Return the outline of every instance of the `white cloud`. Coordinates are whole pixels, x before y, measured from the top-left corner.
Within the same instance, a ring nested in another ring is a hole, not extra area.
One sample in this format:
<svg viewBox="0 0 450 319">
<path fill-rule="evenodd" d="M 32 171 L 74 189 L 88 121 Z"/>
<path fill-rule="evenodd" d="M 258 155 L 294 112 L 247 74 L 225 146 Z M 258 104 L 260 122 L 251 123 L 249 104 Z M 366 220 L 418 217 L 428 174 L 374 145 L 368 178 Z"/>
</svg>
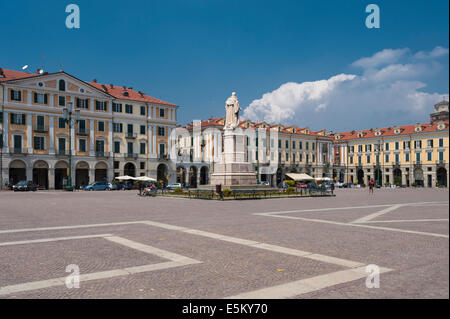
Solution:
<svg viewBox="0 0 450 319">
<path fill-rule="evenodd" d="M 345 130 L 387 126 L 395 124 L 405 124 L 428 120 L 428 114 L 432 112 L 432 106 L 444 98 L 448 99 L 448 93 L 425 92 L 426 86 L 424 78 L 428 78 L 443 69 L 442 65 L 433 60 L 432 56 L 436 57 L 441 56 L 446 49 L 439 47 L 425 54 L 430 58 L 413 61 L 418 55 L 411 56 L 408 49 L 401 49 L 397 50 L 387 49 L 376 53 L 371 57 L 357 60 L 352 65 L 364 68 L 362 75 L 348 74 L 339 74 L 328 79 L 301 83 L 289 82 L 253 101 L 244 111 L 243 117 L 255 121 L 265 121 L 271 123 L 280 123 L 315 129 L 326 128 L 336 130 Z M 448 67 L 446 71 L 448 77 Z"/>
<path fill-rule="evenodd" d="M 415 54 L 414 57 L 420 59 L 438 58 L 449 54 L 449 50 L 448 48 L 444 48 L 440 46 L 438 46 L 433 49 L 433 50 L 429 52 L 421 51 Z"/>
<path fill-rule="evenodd" d="M 358 60 L 352 63 L 353 66 L 361 67 L 365 69 L 370 68 L 374 68 L 382 65 L 391 64 L 397 62 L 400 58 L 404 56 L 410 51 L 407 47 L 403 49 L 385 49 L 381 51 L 376 53 L 370 57 L 365 57 Z"/>
</svg>

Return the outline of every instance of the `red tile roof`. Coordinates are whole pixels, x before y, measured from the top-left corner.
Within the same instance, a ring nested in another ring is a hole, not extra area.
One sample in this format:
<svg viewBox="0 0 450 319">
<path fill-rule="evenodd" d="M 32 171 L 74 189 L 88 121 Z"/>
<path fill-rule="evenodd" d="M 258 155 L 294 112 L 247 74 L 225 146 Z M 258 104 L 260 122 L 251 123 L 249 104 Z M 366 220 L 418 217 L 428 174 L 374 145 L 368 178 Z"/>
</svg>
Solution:
<svg viewBox="0 0 450 319">
<path fill-rule="evenodd" d="M 10 70 L 0 68 L 0 82 L 12 80 L 36 76 L 39 74 L 26 73 L 26 72 Z"/>
<path fill-rule="evenodd" d="M 153 103 L 158 104 L 162 104 L 172 106 L 177 106 L 171 103 L 160 100 L 147 95 L 143 93 L 129 88 L 125 88 L 121 86 L 100 84 L 96 82 L 86 82 L 95 87 L 100 90 L 101 90 L 118 99 L 136 101 Z M 127 91 L 128 96 L 122 95 Z"/>
<path fill-rule="evenodd" d="M 405 135 L 417 133 L 414 129 L 418 126 L 422 127 L 420 133 L 432 132 L 439 131 L 438 126 L 439 122 L 432 123 L 415 124 L 402 126 L 394 126 L 386 128 L 376 129 L 369 129 L 360 131 L 354 130 L 355 131 L 337 133 L 329 134 L 329 136 L 334 137 L 339 134 L 340 138 L 337 140 L 348 140 L 369 138 L 386 137 L 396 136 L 401 135 Z M 444 130 L 449 130 L 449 121 L 446 121 Z M 378 131 L 382 133 L 379 135 L 375 135 Z M 394 133 L 398 129 L 401 131 L 398 133 Z M 358 137 L 360 133 L 362 133 L 362 137 Z"/>
<path fill-rule="evenodd" d="M 123 87 L 117 86 L 114 85 L 112 89 L 110 85 L 105 85 L 95 82 L 84 82 L 118 99 L 134 101 L 147 102 L 151 103 L 160 104 L 172 106 L 177 106 L 171 103 L 160 100 L 147 95 L 141 92 L 133 90 L 129 88 L 124 89 Z M 32 73 L 28 73 L 20 71 L 9 70 L 0 68 L 0 82 L 26 78 L 46 75 L 46 73 L 42 74 Z M 124 96 L 122 92 L 128 92 L 128 96 Z"/>
</svg>

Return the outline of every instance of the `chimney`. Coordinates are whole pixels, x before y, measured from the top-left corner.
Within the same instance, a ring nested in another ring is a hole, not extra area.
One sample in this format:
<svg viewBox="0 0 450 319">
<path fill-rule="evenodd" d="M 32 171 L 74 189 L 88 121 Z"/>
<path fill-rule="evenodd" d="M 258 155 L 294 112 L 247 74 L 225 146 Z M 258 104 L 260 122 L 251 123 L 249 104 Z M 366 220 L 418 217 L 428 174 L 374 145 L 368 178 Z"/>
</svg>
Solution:
<svg viewBox="0 0 450 319">
<path fill-rule="evenodd" d="M 114 85 L 112 84 L 110 84 L 111 89 L 115 88 L 114 87 Z"/>
<path fill-rule="evenodd" d="M 127 89 L 125 85 L 124 84 L 123 88 L 125 91 Z"/>
<path fill-rule="evenodd" d="M 93 83 L 97 83 L 97 79 L 93 79 Z"/>
</svg>

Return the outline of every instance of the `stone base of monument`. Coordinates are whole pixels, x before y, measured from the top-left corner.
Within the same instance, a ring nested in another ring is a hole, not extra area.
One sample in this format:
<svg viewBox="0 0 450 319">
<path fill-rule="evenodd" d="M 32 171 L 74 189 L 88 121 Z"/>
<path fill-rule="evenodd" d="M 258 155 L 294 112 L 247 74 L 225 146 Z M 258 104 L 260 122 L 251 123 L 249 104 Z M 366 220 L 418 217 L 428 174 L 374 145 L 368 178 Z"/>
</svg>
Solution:
<svg viewBox="0 0 450 319">
<path fill-rule="evenodd" d="M 222 163 L 215 166 L 213 175 L 211 173 L 211 185 L 217 185 L 221 184 L 223 188 L 226 186 L 257 186 L 257 179 L 253 167 L 252 163 Z"/>
</svg>

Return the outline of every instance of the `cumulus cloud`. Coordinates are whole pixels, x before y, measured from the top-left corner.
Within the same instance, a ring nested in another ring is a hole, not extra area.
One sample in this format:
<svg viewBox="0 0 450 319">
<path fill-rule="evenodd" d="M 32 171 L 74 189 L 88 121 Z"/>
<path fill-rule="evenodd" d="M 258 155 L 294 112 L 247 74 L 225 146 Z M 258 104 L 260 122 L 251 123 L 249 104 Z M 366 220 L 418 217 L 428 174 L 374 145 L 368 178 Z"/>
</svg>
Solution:
<svg viewBox="0 0 450 319">
<path fill-rule="evenodd" d="M 404 124 L 427 120 L 434 104 L 445 98 L 448 99 L 448 93 L 426 92 L 426 85 L 424 79 L 436 74 L 444 67 L 434 60 L 448 53 L 448 49 L 437 47 L 431 51 L 419 53 L 412 55 L 409 49 L 386 49 L 376 53 L 370 57 L 362 58 L 352 63 L 352 66 L 362 70 L 362 74 L 339 74 L 323 80 L 299 83 L 289 82 L 253 101 L 244 111 L 243 117 L 255 121 L 265 121 L 269 123 L 281 123 L 287 125 L 307 126 L 313 129 L 329 128 L 335 131 L 387 126 L 395 124 Z"/>
</svg>

